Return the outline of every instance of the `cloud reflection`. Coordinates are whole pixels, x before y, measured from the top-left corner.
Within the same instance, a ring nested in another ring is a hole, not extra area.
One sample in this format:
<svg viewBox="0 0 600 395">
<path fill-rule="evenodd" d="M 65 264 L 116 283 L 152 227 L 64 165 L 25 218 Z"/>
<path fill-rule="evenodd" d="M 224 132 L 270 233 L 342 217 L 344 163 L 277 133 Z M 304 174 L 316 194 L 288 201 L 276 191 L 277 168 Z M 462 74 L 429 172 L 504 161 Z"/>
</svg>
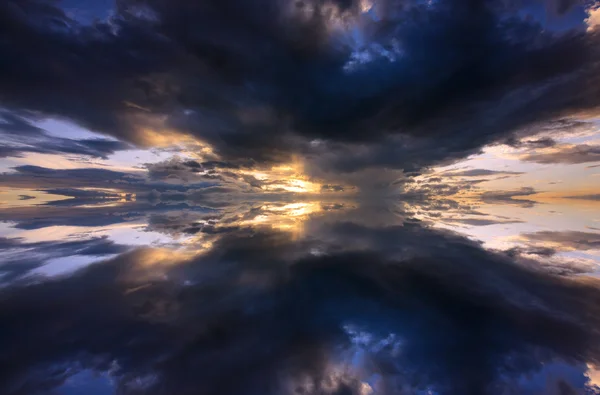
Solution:
<svg viewBox="0 0 600 395">
<path fill-rule="evenodd" d="M 580 393 L 595 391 L 595 368 L 600 362 L 598 339 L 600 295 L 593 264 L 585 270 L 556 272 L 537 262 L 563 251 L 595 252 L 597 248 L 594 231 L 547 232 L 541 230 L 516 234 L 528 250 L 494 248 L 435 224 L 436 206 L 413 204 L 376 205 L 363 201 L 322 202 L 302 201 L 240 202 L 216 209 L 128 201 L 118 206 L 35 207 L 6 211 L 2 242 L 4 287 L 0 295 L 1 348 L 10 365 L 2 370 L 0 389 L 6 394 L 67 393 L 75 388 L 128 394 L 213 393 L 217 394 L 292 393 L 352 394 L 399 393 L 480 394 L 487 393 Z M 483 229 L 509 223 L 507 222 L 463 222 L 458 230 Z M 484 200 L 480 207 L 468 209 L 483 220 L 492 216 Z M 512 223 L 537 226 L 525 217 Z M 414 214 L 426 211 L 431 215 L 425 221 Z M 535 212 L 541 205 L 516 208 Z M 69 271 L 66 260 L 81 263 Z M 68 269 L 56 273 L 57 263 Z"/>
</svg>

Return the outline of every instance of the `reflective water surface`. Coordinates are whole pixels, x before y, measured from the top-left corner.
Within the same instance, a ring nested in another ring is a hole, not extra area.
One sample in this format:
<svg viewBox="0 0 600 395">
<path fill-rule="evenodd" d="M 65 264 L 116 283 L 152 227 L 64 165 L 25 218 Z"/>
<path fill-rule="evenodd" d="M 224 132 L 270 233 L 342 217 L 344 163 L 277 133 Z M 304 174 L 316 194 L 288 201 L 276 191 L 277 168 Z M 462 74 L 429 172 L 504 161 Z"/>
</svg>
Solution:
<svg viewBox="0 0 600 395">
<path fill-rule="evenodd" d="M 568 201 L 535 202 L 521 199 L 485 201 L 366 199 L 316 200 L 295 195 L 287 199 L 236 201 L 210 207 L 186 202 L 167 203 L 147 200 L 67 198 L 32 204 L 25 199 L 3 209 L 1 233 L 0 347 L 2 358 L 0 393 L 9 394 L 559 394 L 597 393 L 600 377 L 600 293 L 597 276 L 600 265 L 600 219 L 597 201 Z"/>
</svg>

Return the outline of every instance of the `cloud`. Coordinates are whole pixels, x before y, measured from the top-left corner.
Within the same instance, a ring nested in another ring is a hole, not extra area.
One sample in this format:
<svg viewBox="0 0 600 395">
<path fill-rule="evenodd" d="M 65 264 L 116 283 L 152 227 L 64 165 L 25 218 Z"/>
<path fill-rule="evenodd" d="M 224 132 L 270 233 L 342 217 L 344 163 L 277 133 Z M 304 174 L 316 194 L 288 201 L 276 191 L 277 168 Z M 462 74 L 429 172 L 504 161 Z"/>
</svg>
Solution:
<svg viewBox="0 0 600 395">
<path fill-rule="evenodd" d="M 19 157 L 28 152 L 48 154 L 61 154 L 84 155 L 106 159 L 109 155 L 121 150 L 131 149 L 132 145 L 112 139 L 98 138 L 75 139 L 65 138 L 49 135 L 43 130 L 33 125 L 27 120 L 19 115 L 5 111 L 0 111 L 0 136 L 3 141 L 0 147 L 0 158 L 7 157 Z"/>
<path fill-rule="evenodd" d="M 548 148 L 556 145 L 558 140 L 581 137 L 588 137 L 594 135 L 597 131 L 597 126 L 593 121 L 595 114 L 579 114 L 579 116 L 560 118 L 531 124 L 516 131 L 514 135 L 505 141 L 506 144 L 516 148 L 527 148 L 531 149 L 540 148 Z"/>
<path fill-rule="evenodd" d="M 468 225 L 477 226 L 482 226 L 502 224 L 521 223 L 524 221 L 516 220 L 506 220 L 496 219 L 488 218 L 490 219 L 478 218 L 467 218 L 463 219 L 452 219 L 450 222 L 460 223 Z"/>
<path fill-rule="evenodd" d="M 518 141 L 510 139 L 507 142 L 507 144 L 513 147 L 518 148 L 527 147 L 525 148 L 533 149 L 546 148 L 555 146 L 557 143 L 553 138 L 547 137 L 531 140 L 522 140 Z"/>
<path fill-rule="evenodd" d="M 70 206 L 74 207 L 89 204 L 130 201 L 135 198 L 135 193 L 126 193 L 109 190 L 66 188 L 51 188 L 49 189 L 41 189 L 40 191 L 48 194 L 68 197 L 68 199 L 54 200 L 44 203 L 45 206 L 51 206 L 55 207 L 62 206 Z"/>
<path fill-rule="evenodd" d="M 519 156 L 519 159 L 524 161 L 545 164 L 553 164 L 558 163 L 571 164 L 575 164 L 592 162 L 596 162 L 600 161 L 600 146 L 584 144 L 574 145 L 561 144 L 547 150 L 529 152 Z"/>
<path fill-rule="evenodd" d="M 140 248 L 58 279 L 23 287 L 6 288 L 0 301 L 0 319 L 4 322 L 0 344 L 11 363 L 0 377 L 0 389 L 7 393 L 57 389 L 74 373 L 87 370 L 107 374 L 117 391 L 135 393 L 137 382 L 146 393 L 194 393 L 200 388 L 207 394 L 279 393 L 298 388 L 317 390 L 322 394 L 359 393 L 365 382 L 378 391 L 427 390 L 451 394 L 484 393 L 491 387 L 516 393 L 529 385 L 546 393 L 558 387 L 584 391 L 586 363 L 598 363 L 600 356 L 598 345 L 599 290 L 580 281 L 552 276 L 516 265 L 506 255 L 487 252 L 478 244 L 449 232 L 434 230 L 415 223 L 398 226 L 370 227 L 351 222 L 325 221 L 311 228 L 314 236 L 300 243 L 282 232 L 258 228 L 251 232 L 240 228 L 223 234 L 206 253 L 182 258 L 153 249 Z M 176 222 L 197 221 L 193 216 L 175 219 L 177 232 L 187 229 Z M 553 380 L 528 380 L 539 375 Z M 157 227 L 170 223 L 156 220 Z"/>
<path fill-rule="evenodd" d="M 588 26 L 588 31 L 593 31 L 597 30 L 600 25 L 600 7 L 596 6 L 591 6 L 587 11 L 589 16 L 588 17 L 585 21 Z"/>
<path fill-rule="evenodd" d="M 401 196 L 405 199 L 412 200 L 436 199 L 442 197 L 450 199 L 462 194 L 474 192 L 479 192 L 479 184 L 483 183 L 491 180 L 486 176 L 491 175 L 505 174 L 505 178 L 513 175 L 509 173 L 507 176 L 505 172 L 499 172 L 482 169 L 473 169 L 473 171 L 469 171 L 454 173 L 443 173 L 439 174 L 425 175 L 411 179 L 411 182 L 401 182 L 399 186 L 402 188 Z M 478 176 L 483 178 L 469 178 Z M 461 178 L 466 176 L 466 179 Z"/>
<path fill-rule="evenodd" d="M 223 182 L 227 181 L 232 182 L 238 180 L 241 175 L 235 171 L 241 169 L 254 167 L 255 163 L 251 161 L 247 163 L 239 163 L 235 164 L 221 161 L 209 161 L 199 162 L 194 160 L 181 158 L 176 155 L 167 160 L 159 162 L 145 164 L 145 167 L 148 171 L 148 177 L 153 180 L 163 180 L 178 181 L 184 183 L 196 182 L 212 180 L 216 182 Z"/>
<path fill-rule="evenodd" d="M 214 0 L 195 6 L 184 0 L 121 1 L 109 19 L 83 25 L 59 8 L 35 0 L 9 1 L 1 5 L 5 34 L 0 51 L 8 61 L 0 63 L 0 98 L 9 111 L 30 110 L 42 115 L 69 119 L 88 129 L 141 145 L 152 143 L 151 135 L 178 133 L 192 136 L 211 145 L 221 158 L 234 161 L 252 159 L 260 163 L 288 161 L 295 154 L 328 171 L 357 171 L 371 166 L 411 170 L 451 162 L 477 152 L 486 144 L 506 140 L 514 131 L 580 111 L 591 111 L 598 106 L 598 34 L 574 30 L 566 34 L 555 33 L 519 16 L 519 10 L 511 7 L 476 5 L 459 0 L 426 4 L 409 2 L 401 6 L 385 1 L 363 8 L 358 1 L 306 1 L 302 7 L 271 0 L 263 8 L 244 0 L 228 0 L 227 7 Z M 79 142 L 83 147 L 63 147 L 64 141 L 58 149 L 91 151 L 98 155 L 121 147 L 99 147 L 99 142 Z M 344 66 L 364 48 L 370 48 L 367 60 L 350 71 Z M 556 14 L 566 14 L 567 7 L 559 6 Z M 312 143 L 322 141 L 322 149 Z"/>
<path fill-rule="evenodd" d="M 73 5 L 37 0 L 0 1 L 0 101 L 2 105 L 0 157 L 24 156 L 28 152 L 106 157 L 134 146 L 165 146 L 162 153 L 187 149 L 195 159 L 174 158 L 130 172 L 101 169 L 52 169 L 25 165 L 0 175 L 2 187 L 29 188 L 71 198 L 39 206 L 3 210 L 2 217 L 18 230 L 45 232 L 47 227 L 136 226 L 140 233 L 168 235 L 172 248 L 128 248 L 97 237 L 93 229 L 81 239 L 42 243 L 0 239 L 2 280 L 11 284 L 0 295 L 0 350 L 8 363 L 0 373 L 0 392 L 15 395 L 55 391 L 76 371 L 101 372 L 120 393 L 245 395 L 293 393 L 346 394 L 427 392 L 448 394 L 521 393 L 524 385 L 537 393 L 584 392 L 587 364 L 600 365 L 600 294 L 594 280 L 556 277 L 524 261 L 554 259 L 560 250 L 597 248 L 591 233 L 529 234 L 526 248 L 506 253 L 489 252 L 478 242 L 430 226 L 434 218 L 475 226 L 518 221 L 479 213 L 476 204 L 451 200 L 455 194 L 473 191 L 490 177 L 516 176 L 520 173 L 478 169 L 461 170 L 451 175 L 468 179 L 449 182 L 441 176 L 415 182 L 433 166 L 446 165 L 480 152 L 486 144 L 505 143 L 527 150 L 525 159 L 540 163 L 586 163 L 596 155 L 594 145 L 567 146 L 557 142 L 556 128 L 587 128 L 572 118 L 597 112 L 600 104 L 600 36 L 596 30 L 585 31 L 585 16 L 573 21 L 582 7 L 571 1 L 519 2 L 442 1 L 276 0 L 118 0 L 111 11 L 95 9 L 98 21 L 72 13 Z M 347 203 L 290 202 L 290 175 L 273 170 L 273 165 L 293 163 L 302 169 L 302 184 L 317 180 L 315 192 L 355 192 L 362 206 L 350 211 Z M 100 257 L 101 263 L 24 287 L 17 280 L 51 261 L 78 257 Z M 47 118 L 66 120 L 107 137 L 97 139 L 56 137 L 34 125 Z M 533 187 L 482 193 L 481 203 L 532 206 Z M 530 8 L 545 7 L 570 29 L 555 30 Z M 123 195 L 137 198 L 113 205 Z M 315 213 L 328 213 L 322 222 Z"/>
<path fill-rule="evenodd" d="M 583 251 L 600 249 L 600 234 L 598 233 L 583 232 L 579 231 L 539 231 L 541 232 L 529 233 L 525 233 L 520 236 L 530 243 L 546 245 L 564 251 L 581 250 Z"/>
<path fill-rule="evenodd" d="M 520 205 L 524 207 L 530 207 L 537 203 L 531 200 L 523 199 L 513 199 L 516 197 L 520 197 L 534 195 L 538 192 L 534 188 L 528 187 L 522 187 L 521 189 L 509 191 L 486 191 L 481 194 L 481 198 L 483 202 L 491 204 L 511 204 Z"/>
<path fill-rule="evenodd" d="M 89 239 L 59 242 L 28 242 L 22 239 L 4 238 L 0 239 L 0 246 L 3 256 L 0 262 L 0 271 L 2 275 L 0 279 L 0 285 L 4 287 L 10 284 L 30 284 L 41 276 L 34 272 L 53 260 L 69 257 L 93 257 L 99 261 L 127 251 L 129 247 L 117 244 L 105 237 L 93 237 Z"/>
<path fill-rule="evenodd" d="M 592 200 L 600 200 L 600 194 L 590 194 L 586 195 L 570 196 L 567 196 L 567 198 L 573 199 Z"/>
<path fill-rule="evenodd" d="M 117 187 L 124 190 L 135 189 L 143 184 L 145 179 L 140 175 L 104 169 L 89 168 L 73 169 L 51 169 L 38 166 L 28 165 L 14 167 L 14 172 L 10 173 L 3 173 L 0 177 L 0 184 L 11 187 L 29 188 L 33 189 L 40 188 L 54 189 L 59 188 L 96 187 L 104 188 Z"/>
<path fill-rule="evenodd" d="M 101 199 L 119 198 L 122 196 L 120 194 L 108 191 L 96 190 L 87 190 L 71 188 L 55 188 L 53 189 L 44 189 L 44 193 L 45 192 L 49 194 L 66 196 L 76 198 Z"/>
<path fill-rule="evenodd" d="M 321 191 L 326 191 L 341 192 L 347 189 L 342 185 L 335 185 L 329 184 L 325 184 L 321 186 Z"/>
<path fill-rule="evenodd" d="M 56 226 L 73 226 L 82 227 L 89 226 L 94 227 L 122 223 L 139 217 L 139 213 L 135 211 L 128 211 L 134 207 L 128 207 L 127 210 L 117 208 L 111 209 L 105 207 L 100 210 L 96 210 L 96 207 L 84 208 L 77 207 L 76 209 L 60 205 L 47 205 L 50 207 L 44 207 L 44 217 L 36 216 L 39 211 L 39 207 L 26 207 L 3 212 L 4 220 L 13 223 L 15 228 L 28 230 Z"/>
<path fill-rule="evenodd" d="M 0 185 L 13 188 L 34 189 L 52 194 L 67 196 L 78 199 L 94 199 L 107 198 L 111 199 L 133 197 L 133 195 L 144 197 L 152 193 L 176 192 L 185 193 L 216 186 L 216 182 L 206 180 L 187 183 L 172 183 L 159 179 L 151 179 L 143 172 L 124 172 L 105 169 L 89 168 L 67 169 L 52 169 L 31 165 L 15 166 L 14 172 L 0 174 Z M 61 203 L 55 202 L 50 202 L 47 204 L 72 204 L 76 201 L 61 201 Z M 97 190 L 89 190 L 93 187 Z"/>
<path fill-rule="evenodd" d="M 294 187 L 293 180 L 298 180 L 301 184 L 305 182 L 302 175 L 292 169 L 279 171 L 268 167 L 260 167 L 253 161 L 231 163 L 219 161 L 206 161 L 202 162 L 184 159 L 176 156 L 164 161 L 145 165 L 148 170 L 148 175 L 151 180 L 164 181 L 172 184 L 191 185 L 203 185 L 212 187 L 211 194 L 220 190 L 225 193 L 230 192 L 246 193 L 267 192 L 288 192 Z M 257 174 L 257 170 L 262 171 Z"/>
<path fill-rule="evenodd" d="M 485 169 L 472 169 L 468 170 L 454 172 L 450 172 L 445 174 L 446 177 L 450 176 L 451 177 L 475 177 L 495 175 L 519 175 L 524 174 L 523 172 L 505 171 L 501 171 Z"/>
</svg>

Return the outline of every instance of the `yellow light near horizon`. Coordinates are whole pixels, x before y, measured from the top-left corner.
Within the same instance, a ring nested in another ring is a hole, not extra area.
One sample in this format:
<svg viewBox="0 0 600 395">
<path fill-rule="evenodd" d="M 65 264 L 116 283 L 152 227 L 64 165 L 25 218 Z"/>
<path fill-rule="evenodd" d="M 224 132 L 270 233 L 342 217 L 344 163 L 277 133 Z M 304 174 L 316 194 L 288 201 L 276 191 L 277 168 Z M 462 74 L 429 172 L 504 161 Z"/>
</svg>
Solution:
<svg viewBox="0 0 600 395">
<path fill-rule="evenodd" d="M 296 170 L 293 166 L 289 165 L 283 165 L 281 166 L 274 166 L 270 169 L 273 171 L 278 172 L 276 171 L 287 172 L 293 172 Z"/>
<path fill-rule="evenodd" d="M 260 207 L 260 213 L 253 218 L 242 220 L 236 224 L 240 226 L 267 226 L 276 229 L 291 232 L 294 237 L 298 237 L 303 234 L 304 227 L 304 223 L 313 215 L 323 211 L 322 207 L 320 202 L 312 201 L 310 202 L 299 202 L 280 205 L 276 204 L 266 204 Z"/>
<path fill-rule="evenodd" d="M 260 181 L 265 182 L 261 189 L 265 191 L 282 191 L 296 193 L 321 193 L 321 185 L 317 182 L 309 180 L 309 177 L 303 174 L 304 168 L 303 162 L 297 157 L 293 157 L 291 163 L 273 166 L 269 169 L 253 170 L 240 170 L 239 174 L 249 175 Z"/>
<path fill-rule="evenodd" d="M 313 182 L 295 178 L 291 178 L 286 180 L 282 180 L 278 183 L 267 185 L 264 188 L 264 190 L 269 191 L 283 190 L 288 192 L 301 193 L 320 193 L 321 185 Z"/>
</svg>

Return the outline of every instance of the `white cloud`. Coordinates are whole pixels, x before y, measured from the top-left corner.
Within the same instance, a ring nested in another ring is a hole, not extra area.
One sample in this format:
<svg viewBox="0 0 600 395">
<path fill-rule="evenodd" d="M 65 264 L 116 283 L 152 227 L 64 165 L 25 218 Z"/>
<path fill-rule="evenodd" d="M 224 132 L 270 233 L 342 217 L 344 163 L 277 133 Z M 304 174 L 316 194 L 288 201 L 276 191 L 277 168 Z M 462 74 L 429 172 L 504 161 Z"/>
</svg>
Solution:
<svg viewBox="0 0 600 395">
<path fill-rule="evenodd" d="M 595 31 L 593 30 L 598 30 L 600 27 L 600 4 L 595 4 L 594 6 L 590 7 L 587 11 L 588 15 L 589 15 L 587 19 L 585 19 L 585 22 L 588 26 L 588 32 Z"/>
</svg>

